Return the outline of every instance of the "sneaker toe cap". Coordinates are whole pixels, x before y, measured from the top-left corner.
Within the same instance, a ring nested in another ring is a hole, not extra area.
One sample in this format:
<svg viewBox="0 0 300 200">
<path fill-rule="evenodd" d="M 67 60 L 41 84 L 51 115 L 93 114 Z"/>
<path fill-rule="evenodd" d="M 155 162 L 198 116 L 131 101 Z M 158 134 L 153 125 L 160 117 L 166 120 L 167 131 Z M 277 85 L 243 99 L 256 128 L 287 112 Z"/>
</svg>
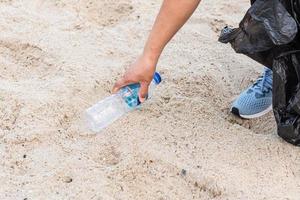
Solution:
<svg viewBox="0 0 300 200">
<path fill-rule="evenodd" d="M 272 103 L 272 98 L 269 97 L 257 99 L 247 95 L 239 98 L 233 103 L 231 111 L 235 114 L 239 116 L 242 115 L 254 115 L 263 111 L 269 108 Z"/>
</svg>

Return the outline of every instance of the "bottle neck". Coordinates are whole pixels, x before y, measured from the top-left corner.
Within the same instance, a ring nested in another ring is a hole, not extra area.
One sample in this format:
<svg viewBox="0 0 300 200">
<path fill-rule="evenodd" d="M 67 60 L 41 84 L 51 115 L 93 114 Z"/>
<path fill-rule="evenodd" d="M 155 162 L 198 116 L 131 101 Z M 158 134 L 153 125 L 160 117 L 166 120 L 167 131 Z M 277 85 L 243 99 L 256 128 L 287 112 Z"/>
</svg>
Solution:
<svg viewBox="0 0 300 200">
<path fill-rule="evenodd" d="M 149 85 L 148 95 L 149 99 L 151 97 L 155 89 L 158 85 L 159 84 L 155 84 L 157 83 L 153 80 L 152 79 L 150 86 Z"/>
</svg>

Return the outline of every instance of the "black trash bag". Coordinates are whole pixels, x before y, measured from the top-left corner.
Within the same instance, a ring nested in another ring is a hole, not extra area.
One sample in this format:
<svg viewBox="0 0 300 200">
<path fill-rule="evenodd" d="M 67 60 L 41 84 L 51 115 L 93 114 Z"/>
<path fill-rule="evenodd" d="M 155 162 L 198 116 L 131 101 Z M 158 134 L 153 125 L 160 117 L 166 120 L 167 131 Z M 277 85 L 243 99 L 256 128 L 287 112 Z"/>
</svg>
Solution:
<svg viewBox="0 0 300 200">
<path fill-rule="evenodd" d="M 251 7 L 242 21 L 239 28 L 232 30 L 231 34 L 222 34 L 219 41 L 226 43 L 230 41 L 234 49 L 237 53 L 250 54 L 254 53 L 268 50 L 276 45 L 281 45 L 290 43 L 295 37 L 298 31 L 296 22 L 294 18 L 289 14 L 284 6 L 277 0 L 257 0 Z"/>
<path fill-rule="evenodd" d="M 244 54 L 266 66 L 273 69 L 273 110 L 276 118 L 278 135 L 290 143 L 300 146 L 300 49 L 300 39 L 298 31 L 300 16 L 300 0 L 255 0 L 252 5 L 241 22 L 238 28 L 233 29 L 226 27 L 222 30 L 219 41 L 223 43 L 230 43 L 236 52 Z"/>
<path fill-rule="evenodd" d="M 280 137 L 281 137 L 290 143 L 300 146 L 300 51 L 295 51 L 293 52 L 287 52 L 278 57 L 274 60 L 273 67 L 273 108 L 278 129 L 277 130 Z"/>
<path fill-rule="evenodd" d="M 244 18 L 240 23 L 239 28 L 231 29 L 227 27 L 222 31 L 219 41 L 223 43 L 227 43 L 230 42 L 234 50 L 238 53 L 246 54 L 253 59 L 263 64 L 263 65 L 271 67 L 273 63 L 274 58 L 284 52 L 290 50 L 288 47 L 284 47 L 284 45 L 288 44 L 294 40 L 298 32 L 296 20 L 291 16 L 283 4 L 278 0 L 256 0 L 246 14 Z"/>
</svg>

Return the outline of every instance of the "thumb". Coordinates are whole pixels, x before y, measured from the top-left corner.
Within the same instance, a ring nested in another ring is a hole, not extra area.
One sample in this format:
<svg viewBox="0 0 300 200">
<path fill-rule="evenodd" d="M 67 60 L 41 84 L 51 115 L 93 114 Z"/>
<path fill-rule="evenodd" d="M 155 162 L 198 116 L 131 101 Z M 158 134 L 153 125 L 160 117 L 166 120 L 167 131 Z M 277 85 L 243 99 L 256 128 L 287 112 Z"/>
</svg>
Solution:
<svg viewBox="0 0 300 200">
<path fill-rule="evenodd" d="M 145 82 L 142 82 L 141 85 L 139 92 L 139 99 L 142 104 L 148 97 L 148 93 L 149 83 Z"/>
<path fill-rule="evenodd" d="M 114 93 L 118 92 L 121 88 L 129 84 L 130 82 L 126 80 L 124 79 L 125 78 L 121 79 L 114 84 L 112 91 Z"/>
</svg>

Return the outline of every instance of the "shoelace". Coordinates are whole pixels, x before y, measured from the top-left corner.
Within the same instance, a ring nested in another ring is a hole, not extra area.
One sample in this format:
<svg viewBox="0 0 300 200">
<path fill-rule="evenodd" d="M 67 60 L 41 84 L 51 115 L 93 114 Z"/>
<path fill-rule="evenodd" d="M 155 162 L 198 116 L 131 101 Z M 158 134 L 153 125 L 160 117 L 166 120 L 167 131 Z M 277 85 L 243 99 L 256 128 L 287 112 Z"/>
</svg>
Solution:
<svg viewBox="0 0 300 200">
<path fill-rule="evenodd" d="M 255 83 L 253 84 L 253 88 L 258 89 L 258 91 L 260 94 L 264 94 L 264 93 L 269 91 L 272 90 L 272 71 L 270 70 L 265 70 L 265 71 L 263 75 L 264 76 L 259 77 Z"/>
</svg>

